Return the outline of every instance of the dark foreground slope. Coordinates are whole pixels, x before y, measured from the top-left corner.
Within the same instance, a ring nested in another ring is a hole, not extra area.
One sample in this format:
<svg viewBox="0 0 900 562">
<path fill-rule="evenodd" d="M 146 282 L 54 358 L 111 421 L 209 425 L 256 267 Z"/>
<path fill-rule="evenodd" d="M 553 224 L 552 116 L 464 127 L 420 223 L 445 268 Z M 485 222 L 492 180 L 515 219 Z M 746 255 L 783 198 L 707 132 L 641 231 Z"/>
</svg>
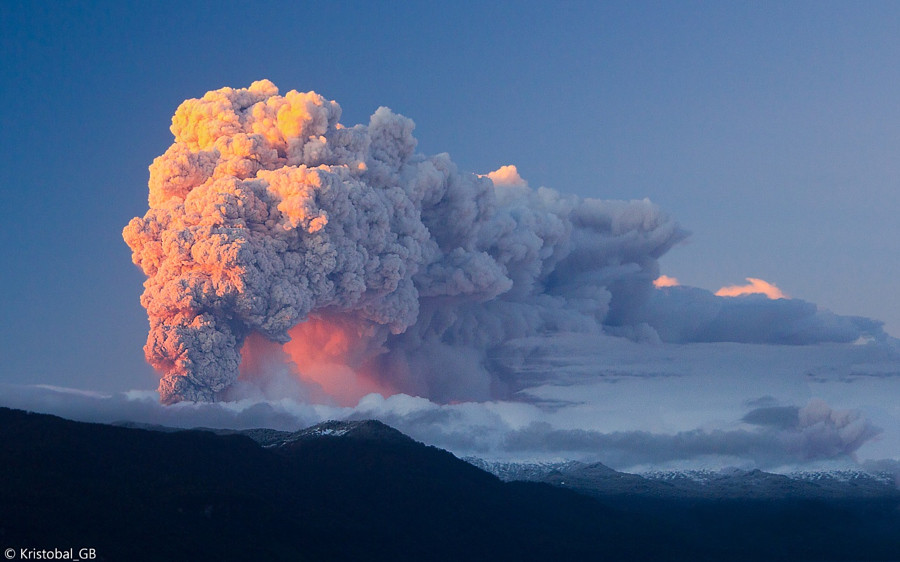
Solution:
<svg viewBox="0 0 900 562">
<path fill-rule="evenodd" d="M 165 432 L 72 422 L 50 416 L 0 409 L 0 546 L 7 548 L 94 548 L 102 560 L 727 560 L 900 560 L 899 519 L 896 500 L 855 504 L 835 502 L 711 502 L 602 500 L 538 483 L 505 483 L 439 449 L 422 445 L 376 421 L 325 425 L 293 434 L 271 434 L 261 444 L 243 435 L 217 435 L 205 431 Z"/>
<path fill-rule="evenodd" d="M 641 526 L 634 517 L 625 517 L 587 497 L 537 484 L 509 485 L 439 449 L 420 444 L 377 422 L 368 422 L 352 434 L 308 436 L 267 448 L 242 435 L 222 436 L 203 431 L 163 432 L 73 422 L 50 416 L 0 409 L 0 547 L 7 548 L 95 548 L 101 560 L 569 560 L 591 557 L 644 558 L 656 556 L 661 548 L 647 538 L 666 537 L 664 529 Z M 667 549 L 678 542 L 673 538 L 662 538 Z"/>
</svg>

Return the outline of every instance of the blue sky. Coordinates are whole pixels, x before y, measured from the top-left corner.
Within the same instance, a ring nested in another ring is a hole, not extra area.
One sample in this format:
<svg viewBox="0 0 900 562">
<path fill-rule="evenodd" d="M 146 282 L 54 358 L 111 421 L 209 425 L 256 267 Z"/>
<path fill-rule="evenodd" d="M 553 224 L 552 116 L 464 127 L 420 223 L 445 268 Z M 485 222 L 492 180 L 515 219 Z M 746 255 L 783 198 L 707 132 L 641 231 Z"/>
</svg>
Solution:
<svg viewBox="0 0 900 562">
<path fill-rule="evenodd" d="M 266 77 L 283 89 L 314 90 L 342 104 L 344 124 L 363 122 L 381 104 L 416 120 L 420 152 L 449 152 L 462 169 L 483 173 L 513 163 L 530 183 L 590 197 L 654 200 L 694 234 L 662 259 L 662 270 L 685 284 L 713 289 L 755 276 L 777 284 L 787 293 L 840 313 L 883 319 L 889 332 L 900 336 L 900 300 L 895 298 L 895 280 L 900 277 L 900 193 L 898 182 L 900 7 L 889 3 L 469 3 L 396 5 L 384 3 L 169 3 L 5 2 L 0 7 L 0 158 L 5 172 L 0 179 L 0 283 L 2 380 L 112 390 L 155 387 L 157 377 L 142 359 L 147 319 L 138 301 L 143 279 L 120 235 L 123 225 L 146 210 L 148 164 L 171 144 L 170 117 L 181 101 L 223 86 L 242 87 Z"/>
</svg>

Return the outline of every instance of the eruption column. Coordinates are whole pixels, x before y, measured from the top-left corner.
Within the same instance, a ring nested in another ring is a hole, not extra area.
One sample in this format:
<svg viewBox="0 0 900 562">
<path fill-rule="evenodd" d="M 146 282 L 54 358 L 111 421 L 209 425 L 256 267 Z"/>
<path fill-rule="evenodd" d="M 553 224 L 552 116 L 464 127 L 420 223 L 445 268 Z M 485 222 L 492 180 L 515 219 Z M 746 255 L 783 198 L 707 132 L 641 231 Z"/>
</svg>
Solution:
<svg viewBox="0 0 900 562">
<path fill-rule="evenodd" d="M 245 89 L 224 88 L 182 103 L 171 122 L 175 143 L 150 166 L 149 211 L 128 223 L 123 233 L 136 263 L 147 276 L 141 301 L 149 314 L 150 330 L 145 350 L 148 361 L 162 374 L 159 389 L 162 402 L 217 400 L 238 379 L 242 345 L 252 333 L 283 345 L 306 329 L 291 330 L 311 318 L 326 319 L 350 337 L 342 343 L 317 335 L 315 339 L 346 347 L 330 356 L 355 372 L 362 369 L 371 388 L 420 394 L 440 401 L 489 398 L 498 383 L 485 365 L 488 350 L 508 339 L 553 330 L 598 331 L 604 322 L 624 323 L 631 308 L 646 299 L 659 272 L 656 259 L 686 234 L 650 201 L 608 202 L 564 196 L 547 188 L 531 189 L 512 166 L 485 177 L 460 172 L 446 154 L 427 156 L 417 153 L 412 121 L 381 107 L 366 124 L 347 128 L 340 124 L 341 106 L 313 92 L 279 94 L 273 83 L 263 80 Z"/>
</svg>

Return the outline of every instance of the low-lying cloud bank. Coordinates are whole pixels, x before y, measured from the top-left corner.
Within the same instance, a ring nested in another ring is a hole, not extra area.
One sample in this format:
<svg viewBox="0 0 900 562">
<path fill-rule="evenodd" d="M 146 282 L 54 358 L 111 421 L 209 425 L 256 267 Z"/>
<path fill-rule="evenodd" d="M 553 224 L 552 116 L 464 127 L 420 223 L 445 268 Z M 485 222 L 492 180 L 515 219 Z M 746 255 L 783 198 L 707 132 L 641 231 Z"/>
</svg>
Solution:
<svg viewBox="0 0 900 562">
<path fill-rule="evenodd" d="M 224 403 L 184 403 L 172 406 L 160 406 L 156 392 L 144 391 L 110 395 L 42 386 L 2 385 L 4 406 L 54 414 L 77 420 L 108 423 L 125 421 L 187 428 L 200 427 L 248 429 L 260 426 L 292 431 L 328 419 L 378 419 L 423 442 L 444 448 L 459 455 L 514 460 L 576 459 L 602 462 L 619 470 L 673 466 L 731 466 L 773 468 L 828 461 L 854 464 L 853 453 L 882 432 L 857 411 L 833 409 L 822 400 L 811 400 L 806 405 L 758 408 L 720 428 L 701 428 L 673 433 L 656 433 L 648 431 L 602 431 L 556 427 L 547 421 L 543 408 L 523 402 L 490 402 L 441 405 L 425 399 L 399 394 L 387 398 L 369 394 L 354 408 L 305 404 L 288 399 L 277 401 L 240 401 Z"/>
<path fill-rule="evenodd" d="M 687 465 L 697 461 L 709 462 L 718 456 L 719 462 L 767 468 L 826 460 L 847 459 L 863 444 L 880 434 L 882 430 L 854 411 L 832 409 L 822 400 L 812 400 L 804 406 L 790 408 L 797 416 L 789 423 L 779 427 L 768 424 L 741 424 L 729 429 L 697 429 L 670 434 L 641 431 L 618 431 L 609 433 L 593 430 L 555 428 L 546 421 L 526 421 L 529 411 L 511 404 L 495 403 L 480 407 L 439 406 L 408 397 L 395 396 L 383 401 L 377 400 L 362 404 L 352 417 L 374 416 L 427 442 L 436 444 L 461 454 L 514 458 L 553 458 L 599 460 L 610 466 L 625 469 L 637 466 L 662 466 L 681 463 Z"/>
</svg>

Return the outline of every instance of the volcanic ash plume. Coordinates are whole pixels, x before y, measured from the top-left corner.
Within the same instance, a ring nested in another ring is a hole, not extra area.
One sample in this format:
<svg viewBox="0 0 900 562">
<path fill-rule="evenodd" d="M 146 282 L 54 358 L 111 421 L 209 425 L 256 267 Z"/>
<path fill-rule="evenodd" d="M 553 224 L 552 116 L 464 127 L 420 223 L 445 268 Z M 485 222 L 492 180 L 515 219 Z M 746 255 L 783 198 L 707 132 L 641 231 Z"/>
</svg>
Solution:
<svg viewBox="0 0 900 562">
<path fill-rule="evenodd" d="M 150 329 L 145 351 L 149 361 L 162 375 L 159 387 L 162 402 L 217 400 L 238 379 L 242 347 L 249 336 L 282 345 L 309 332 L 322 340 L 322 327 L 340 326 L 340 352 L 328 357 L 373 382 L 372 387 L 425 396 L 440 401 L 489 398 L 500 387 L 485 367 L 485 351 L 509 339 L 554 330 L 599 331 L 604 322 L 624 322 L 630 310 L 648 298 L 659 272 L 656 259 L 685 235 L 678 225 L 647 201 L 609 202 L 565 196 L 547 188 L 531 189 L 511 166 L 485 177 L 459 171 L 446 153 L 429 157 L 415 152 L 414 122 L 382 106 L 365 125 L 342 126 L 340 105 L 313 92 L 280 94 L 271 81 L 258 81 L 246 89 L 224 88 L 182 103 L 172 121 L 175 143 L 150 166 L 149 211 L 131 221 L 122 234 L 147 278 L 141 301 L 148 312 Z M 293 329 L 315 321 L 316 329 Z M 301 374 L 304 358 L 293 357 Z"/>
</svg>

